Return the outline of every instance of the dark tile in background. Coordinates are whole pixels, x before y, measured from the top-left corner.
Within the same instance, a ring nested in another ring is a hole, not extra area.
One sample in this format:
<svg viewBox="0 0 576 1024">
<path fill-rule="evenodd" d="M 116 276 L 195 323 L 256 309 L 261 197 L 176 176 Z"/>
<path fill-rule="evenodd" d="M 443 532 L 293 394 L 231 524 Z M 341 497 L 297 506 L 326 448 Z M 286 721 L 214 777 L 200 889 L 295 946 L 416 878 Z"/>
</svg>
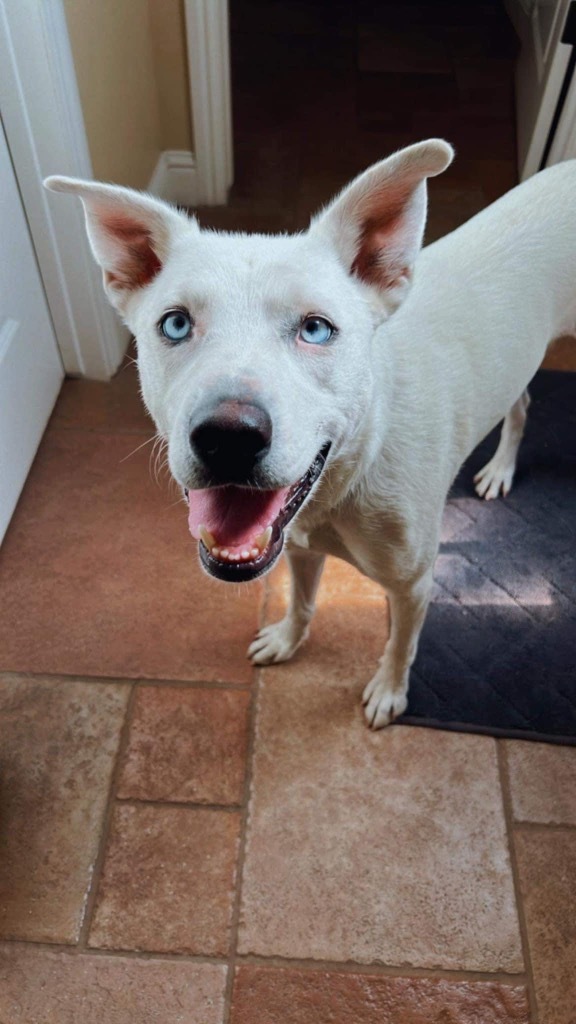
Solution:
<svg viewBox="0 0 576 1024">
<path fill-rule="evenodd" d="M 445 194 L 431 204 L 429 240 L 453 229 L 516 182 L 513 78 L 518 42 L 500 3 L 390 3 L 362 2 L 355 4 L 327 0 L 232 0 L 230 12 L 236 176 L 227 212 L 202 210 L 201 219 L 218 227 L 245 230 L 251 224 L 258 231 L 305 229 L 311 213 L 321 206 L 353 176 L 401 146 L 432 136 L 445 136 L 456 147 L 458 186 L 453 197 L 449 196 L 454 172 L 445 177 Z M 493 176 L 476 165 L 488 159 L 499 162 Z"/>
</svg>

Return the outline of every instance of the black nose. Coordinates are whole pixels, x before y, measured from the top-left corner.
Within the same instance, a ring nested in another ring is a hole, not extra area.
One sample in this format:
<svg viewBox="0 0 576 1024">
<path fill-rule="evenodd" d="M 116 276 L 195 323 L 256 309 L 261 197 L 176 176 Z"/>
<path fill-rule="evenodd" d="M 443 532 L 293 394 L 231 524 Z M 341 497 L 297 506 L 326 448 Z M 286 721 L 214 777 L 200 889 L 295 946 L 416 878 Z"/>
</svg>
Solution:
<svg viewBox="0 0 576 1024">
<path fill-rule="evenodd" d="M 272 422 L 267 412 L 258 405 L 235 400 L 221 401 L 205 418 L 191 428 L 190 439 L 192 450 L 209 472 L 212 483 L 241 483 L 248 482 L 257 463 L 270 448 L 272 436 Z"/>
</svg>

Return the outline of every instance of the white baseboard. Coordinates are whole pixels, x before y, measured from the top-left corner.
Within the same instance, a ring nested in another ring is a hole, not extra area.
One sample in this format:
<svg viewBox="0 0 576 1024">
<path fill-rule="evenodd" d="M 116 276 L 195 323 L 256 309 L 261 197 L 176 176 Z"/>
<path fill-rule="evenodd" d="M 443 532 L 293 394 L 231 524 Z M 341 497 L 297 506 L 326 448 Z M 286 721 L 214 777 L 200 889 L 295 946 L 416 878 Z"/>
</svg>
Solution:
<svg viewBox="0 0 576 1024">
<path fill-rule="evenodd" d="M 148 191 L 159 198 L 166 200 L 179 206 L 192 207 L 198 204 L 198 193 L 196 163 L 193 153 L 186 151 L 163 151 L 160 155 L 153 174 L 148 185 Z"/>
</svg>

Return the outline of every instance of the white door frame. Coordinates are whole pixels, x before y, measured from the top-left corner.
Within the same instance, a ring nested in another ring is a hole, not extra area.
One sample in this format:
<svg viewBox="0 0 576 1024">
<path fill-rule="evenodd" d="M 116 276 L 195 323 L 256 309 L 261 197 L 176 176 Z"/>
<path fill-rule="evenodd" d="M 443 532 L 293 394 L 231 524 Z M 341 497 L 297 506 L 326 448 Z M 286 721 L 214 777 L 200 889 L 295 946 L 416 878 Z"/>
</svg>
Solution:
<svg viewBox="0 0 576 1024">
<path fill-rule="evenodd" d="M 571 82 L 547 161 L 547 166 L 576 157 L 576 72 Z"/>
<path fill-rule="evenodd" d="M 557 0 L 551 21 L 547 28 L 547 37 L 542 39 L 541 9 L 535 0 L 504 0 L 506 8 L 522 44 L 516 67 L 516 95 L 519 169 L 520 179 L 524 180 L 539 170 L 545 150 L 558 99 L 570 57 L 571 47 L 560 42 L 570 4 L 568 0 Z"/>
<path fill-rule="evenodd" d="M 93 176 L 64 9 L 62 0 L 0 0 L 0 110 L 64 366 L 67 373 L 105 380 L 111 377 L 121 362 L 129 337 L 110 307 L 104 295 L 100 276 L 87 241 L 81 204 L 68 198 L 47 193 L 42 184 L 44 177 L 55 173 L 87 178 Z"/>
<path fill-rule="evenodd" d="M 196 173 L 196 204 L 201 205 L 218 205 L 227 203 L 228 192 L 233 180 L 233 161 L 228 0 L 184 0 L 191 98 L 193 138 Z"/>
</svg>

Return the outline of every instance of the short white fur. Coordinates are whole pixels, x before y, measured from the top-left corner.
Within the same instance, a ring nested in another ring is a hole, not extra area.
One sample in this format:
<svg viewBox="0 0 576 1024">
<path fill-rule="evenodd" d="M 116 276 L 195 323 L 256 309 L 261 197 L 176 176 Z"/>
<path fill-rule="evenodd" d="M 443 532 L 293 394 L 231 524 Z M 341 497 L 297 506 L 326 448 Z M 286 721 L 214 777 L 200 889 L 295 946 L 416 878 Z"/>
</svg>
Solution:
<svg viewBox="0 0 576 1024">
<path fill-rule="evenodd" d="M 195 220 L 148 196 L 115 187 L 63 178 L 48 178 L 47 187 L 78 194 L 84 203 L 93 251 L 103 269 L 106 291 L 136 337 L 143 398 L 168 446 L 171 471 L 182 487 L 197 487 L 197 468 L 189 442 L 189 419 L 209 394 L 226 395 L 248 390 L 267 408 L 273 423 L 273 442 L 265 466 L 269 488 L 287 487 L 305 473 L 323 442 L 332 441 L 328 465 L 290 527 L 286 550 L 292 573 L 292 600 L 283 620 L 262 630 L 248 650 L 254 664 L 269 664 L 289 659 L 306 638 L 326 553 L 342 557 L 385 588 L 390 603 L 391 631 L 379 668 L 364 690 L 365 714 L 371 727 L 383 727 L 406 709 L 409 673 L 428 606 L 445 497 L 456 472 L 473 447 L 505 416 L 498 452 L 477 477 L 477 492 L 488 499 L 510 490 L 528 404 L 525 389 L 553 339 L 576 331 L 576 162 L 568 162 L 542 172 L 515 189 L 453 233 L 420 252 L 426 214 L 426 178 L 444 171 L 453 156 L 450 146 L 441 140 L 429 140 L 393 155 L 362 174 L 299 236 L 232 235 L 200 230 Z M 319 351 L 295 343 L 293 325 L 309 313 L 326 315 L 338 328 L 334 341 Z M 171 348 L 160 340 L 156 324 L 167 309 L 186 306 L 196 322 L 191 342 Z M 133 255 L 140 245 L 145 250 L 141 266 L 157 268 L 144 284 L 134 269 Z"/>
</svg>

